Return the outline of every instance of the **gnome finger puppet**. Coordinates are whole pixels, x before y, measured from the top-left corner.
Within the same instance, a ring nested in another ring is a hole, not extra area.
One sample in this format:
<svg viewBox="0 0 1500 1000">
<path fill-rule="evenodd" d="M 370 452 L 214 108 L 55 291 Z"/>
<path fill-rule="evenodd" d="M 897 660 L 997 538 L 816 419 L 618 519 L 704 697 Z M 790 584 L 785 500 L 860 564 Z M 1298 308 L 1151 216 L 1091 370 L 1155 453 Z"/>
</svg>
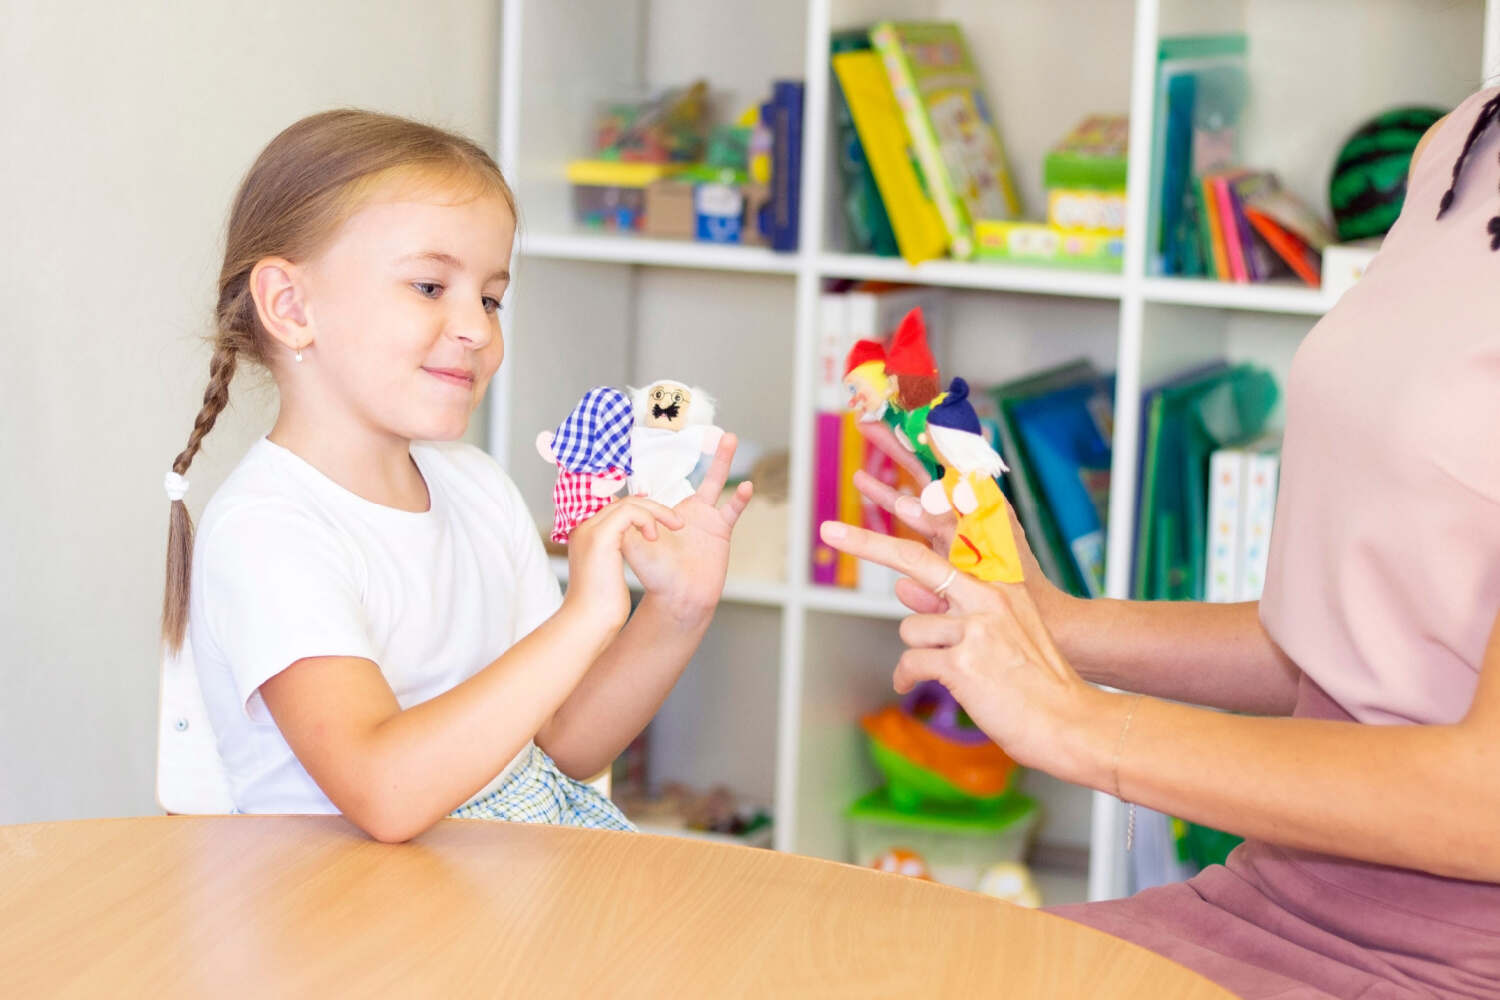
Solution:
<svg viewBox="0 0 1500 1000">
<path fill-rule="evenodd" d="M 860 422 L 867 423 L 883 420 L 889 411 L 890 386 L 886 373 L 884 348 L 876 340 L 860 339 L 852 347 L 845 361 L 844 385 L 849 395 L 848 407 L 857 412 Z"/>
<path fill-rule="evenodd" d="M 848 407 L 858 414 L 857 428 L 862 436 L 880 453 L 890 458 L 919 482 L 925 482 L 932 478 L 923 463 L 917 459 L 911 447 L 901 442 L 900 437 L 903 416 L 889 401 L 891 392 L 885 369 L 885 351 L 878 341 L 863 339 L 855 343 L 846 358 L 844 384 L 848 394 Z"/>
<path fill-rule="evenodd" d="M 923 508 L 934 515 L 954 510 L 958 517 L 949 557 L 951 565 L 984 581 L 1021 582 L 1023 572 L 1005 500 L 995 479 L 1008 468 L 983 435 L 980 422 L 968 398 L 970 389 L 963 378 L 954 378 L 946 394 L 927 413 L 926 430 L 935 458 L 945 469 L 942 479 L 931 483 L 921 494 Z"/>
<path fill-rule="evenodd" d="M 589 390 L 557 429 L 540 433 L 535 444 L 542 458 L 558 468 L 554 491 L 555 519 L 551 537 L 554 542 L 566 542 L 575 527 L 610 503 L 625 485 L 632 469 L 631 438 L 633 419 L 630 401 L 623 393 L 607 386 Z"/>
<path fill-rule="evenodd" d="M 671 507 L 692 495 L 693 489 L 688 478 L 704 454 L 713 454 L 724 431 L 713 425 L 715 402 L 703 389 L 668 380 L 660 380 L 642 389 L 630 389 L 634 413 L 634 425 L 631 430 L 631 457 L 633 468 L 629 480 L 630 491 Z"/>
<path fill-rule="evenodd" d="M 919 306 L 905 315 L 892 338 L 885 365 L 891 404 L 900 417 L 895 428 L 898 438 L 917 455 L 931 478 L 938 479 L 943 473 L 940 463 L 934 456 L 926 433 L 928 414 L 932 406 L 943 398 L 937 365 L 928 345 L 924 316 Z"/>
</svg>

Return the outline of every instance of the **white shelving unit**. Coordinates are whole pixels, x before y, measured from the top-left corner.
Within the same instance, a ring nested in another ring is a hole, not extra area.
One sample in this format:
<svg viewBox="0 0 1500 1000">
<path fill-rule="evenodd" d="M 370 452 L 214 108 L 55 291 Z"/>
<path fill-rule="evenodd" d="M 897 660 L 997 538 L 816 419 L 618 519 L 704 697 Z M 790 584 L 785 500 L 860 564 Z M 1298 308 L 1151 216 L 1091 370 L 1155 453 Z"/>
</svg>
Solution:
<svg viewBox="0 0 1500 1000">
<path fill-rule="evenodd" d="M 568 0 L 503 0 L 499 158 L 523 205 L 520 249 L 506 327 L 508 351 L 491 407 L 491 443 L 539 518 L 550 516 L 550 469 L 534 459 L 528 442 L 591 386 L 673 377 L 706 385 L 720 397 L 720 423 L 763 445 L 791 450 L 788 580 L 731 580 L 713 630 L 655 725 L 654 762 L 681 780 L 729 784 L 773 802 L 778 849 L 838 858 L 844 855 L 843 807 L 875 783 L 856 724 L 858 716 L 889 699 L 901 606 L 892 598 L 808 585 L 815 314 L 822 285 L 829 278 L 885 279 L 949 288 L 945 370 L 985 382 L 1082 355 L 1117 373 L 1107 588 L 1114 597 L 1127 594 L 1142 385 L 1210 357 L 1255 360 L 1284 376 L 1297 342 L 1331 304 L 1321 292 L 1291 285 L 1242 286 L 1145 276 L 1144 263 L 1154 66 L 1160 36 L 1239 29 L 1249 35 L 1252 106 L 1241 133 L 1245 161 L 1275 169 L 1293 189 L 1318 205 L 1337 146 L 1360 120 L 1403 102 L 1453 106 L 1500 67 L 1500 0 L 1008 0 Z M 953 19 L 963 25 L 983 74 L 1024 201 L 1041 205 L 1041 154 L 1076 120 L 1094 111 L 1132 114 L 1127 259 L 1123 275 L 1072 273 L 949 261 L 920 265 L 848 253 L 842 245 L 830 156 L 828 35 L 887 17 Z M 801 249 L 796 253 L 580 233 L 572 224 L 562 165 L 586 148 L 589 120 L 600 101 L 706 76 L 730 115 L 765 93 L 774 77 L 806 80 Z M 1088 898 L 1113 898 L 1127 887 L 1120 808 L 1113 798 L 1031 775 L 1049 817 L 1040 837 L 1050 845 L 1089 851 Z M 1084 895 L 1083 885 L 1047 873 L 1053 902 Z"/>
</svg>

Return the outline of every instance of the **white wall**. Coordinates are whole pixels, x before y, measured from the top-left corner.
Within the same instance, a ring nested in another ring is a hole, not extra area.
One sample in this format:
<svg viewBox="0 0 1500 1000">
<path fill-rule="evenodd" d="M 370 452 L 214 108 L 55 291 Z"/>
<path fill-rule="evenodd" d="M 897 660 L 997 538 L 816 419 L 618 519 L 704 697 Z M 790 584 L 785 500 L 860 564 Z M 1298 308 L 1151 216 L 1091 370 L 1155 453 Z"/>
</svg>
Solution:
<svg viewBox="0 0 1500 1000">
<path fill-rule="evenodd" d="M 0 470 L 0 823 L 152 812 L 160 597 L 168 508 L 160 480 L 189 432 L 206 380 L 206 334 L 225 218 L 234 187 L 260 148 L 283 126 L 316 109 L 352 105 L 411 115 L 461 130 L 493 149 L 499 6 L 492 0 L 290 0 L 98 3 L 4 0 L 0 4 Z M 189 506 L 196 513 L 249 442 L 270 426 L 275 390 L 241 379 L 226 414 L 192 467 Z"/>
</svg>

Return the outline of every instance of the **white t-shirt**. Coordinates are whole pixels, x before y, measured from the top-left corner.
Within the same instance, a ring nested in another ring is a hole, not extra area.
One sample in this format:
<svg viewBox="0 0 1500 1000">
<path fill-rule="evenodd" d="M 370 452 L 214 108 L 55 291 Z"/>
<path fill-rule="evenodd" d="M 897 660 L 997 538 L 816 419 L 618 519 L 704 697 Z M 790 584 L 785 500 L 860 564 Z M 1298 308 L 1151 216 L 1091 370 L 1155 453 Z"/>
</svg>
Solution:
<svg viewBox="0 0 1500 1000">
<path fill-rule="evenodd" d="M 293 453 L 265 439 L 256 442 L 208 503 L 198 528 L 193 555 L 189 636 L 207 711 L 237 809 L 251 813 L 330 813 L 338 811 L 299 763 L 261 701 L 259 685 L 303 657 L 334 655 L 368 658 L 379 666 L 403 710 L 449 690 L 491 662 L 555 612 L 562 598 L 536 529 L 514 484 L 488 454 L 464 443 L 413 444 L 410 451 L 428 486 L 430 510 L 416 514 L 373 503 L 344 489 Z M 522 754 L 474 797 L 491 792 L 526 753 Z"/>
</svg>

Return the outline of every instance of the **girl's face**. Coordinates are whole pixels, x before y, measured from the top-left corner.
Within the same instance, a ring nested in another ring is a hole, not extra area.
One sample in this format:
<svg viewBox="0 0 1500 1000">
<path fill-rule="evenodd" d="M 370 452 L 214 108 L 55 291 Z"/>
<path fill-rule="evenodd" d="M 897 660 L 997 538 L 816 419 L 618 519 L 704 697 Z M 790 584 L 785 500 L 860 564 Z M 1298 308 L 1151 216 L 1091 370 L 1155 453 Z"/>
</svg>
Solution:
<svg viewBox="0 0 1500 1000">
<path fill-rule="evenodd" d="M 409 184 L 374 196 L 340 228 L 333 241 L 305 269 L 307 310 L 315 333 L 308 375 L 314 376 L 318 393 L 371 429 L 405 439 L 450 440 L 461 436 L 504 355 L 498 308 L 507 286 L 515 220 L 503 199 L 496 194 L 465 198 L 415 194 Z"/>
</svg>

